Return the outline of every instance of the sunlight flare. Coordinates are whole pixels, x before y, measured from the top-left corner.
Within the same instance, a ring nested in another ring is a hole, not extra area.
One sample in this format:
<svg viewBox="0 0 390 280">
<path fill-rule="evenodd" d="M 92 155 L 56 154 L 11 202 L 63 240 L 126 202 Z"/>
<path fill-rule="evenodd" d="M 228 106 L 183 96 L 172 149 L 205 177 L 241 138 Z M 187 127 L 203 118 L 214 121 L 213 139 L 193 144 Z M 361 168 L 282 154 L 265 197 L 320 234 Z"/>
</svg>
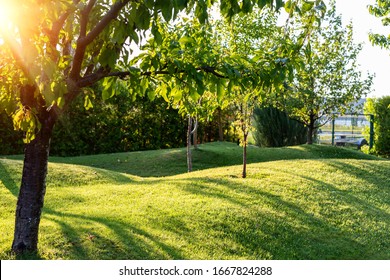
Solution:
<svg viewBox="0 0 390 280">
<path fill-rule="evenodd" d="M 15 3 L 10 1 L 4 0 L 0 0 L 0 28 L 1 32 L 3 32 L 8 29 L 12 28 L 14 18 L 16 17 L 17 13 L 17 11 Z"/>
</svg>

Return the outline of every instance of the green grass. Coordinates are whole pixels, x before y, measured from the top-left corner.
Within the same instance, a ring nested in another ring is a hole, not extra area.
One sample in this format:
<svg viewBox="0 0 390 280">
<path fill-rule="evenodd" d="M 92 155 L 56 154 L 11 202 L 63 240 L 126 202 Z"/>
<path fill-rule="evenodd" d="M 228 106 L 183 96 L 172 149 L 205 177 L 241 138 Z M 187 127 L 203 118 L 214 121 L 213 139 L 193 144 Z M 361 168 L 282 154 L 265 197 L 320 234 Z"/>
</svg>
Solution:
<svg viewBox="0 0 390 280">
<path fill-rule="evenodd" d="M 185 149 L 178 149 L 66 158 L 50 158 L 47 191 L 40 232 L 39 255 L 27 256 L 22 258 L 59 259 L 390 259 L 390 162 L 352 150 L 319 145 L 268 149 L 248 147 L 248 179 L 240 178 L 241 171 L 242 149 L 235 144 L 225 143 L 200 144 L 200 150 L 194 152 L 194 169 L 198 170 L 190 174 L 186 173 Z M 9 250 L 12 240 L 15 205 L 21 173 L 22 161 L 20 155 L 0 159 L 0 259 L 15 259 Z"/>
</svg>

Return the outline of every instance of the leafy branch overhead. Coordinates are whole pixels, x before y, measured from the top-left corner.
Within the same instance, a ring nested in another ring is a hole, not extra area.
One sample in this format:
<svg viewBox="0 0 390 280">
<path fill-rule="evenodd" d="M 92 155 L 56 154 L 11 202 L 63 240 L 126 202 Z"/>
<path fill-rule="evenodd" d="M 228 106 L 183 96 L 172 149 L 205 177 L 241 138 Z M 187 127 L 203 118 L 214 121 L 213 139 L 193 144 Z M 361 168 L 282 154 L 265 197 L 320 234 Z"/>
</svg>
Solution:
<svg viewBox="0 0 390 280">
<path fill-rule="evenodd" d="M 186 82 L 195 86 L 197 94 L 201 95 L 212 76 L 223 80 L 240 78 L 243 73 L 248 74 L 240 65 L 241 61 L 226 60 L 223 64 L 216 49 L 209 53 L 209 45 L 183 33 L 177 40 L 176 45 L 168 46 L 170 58 L 165 57 L 168 53 L 155 52 L 153 56 L 144 56 L 139 70 L 129 67 L 133 44 L 140 44 L 150 35 L 145 31 L 150 30 L 154 44 L 161 45 L 167 44 L 165 25 L 168 21 L 177 20 L 180 12 L 193 13 L 197 19 L 197 24 L 203 28 L 203 39 L 208 31 L 206 23 L 209 19 L 209 9 L 219 1 L 196 1 L 192 0 L 160 1 L 138 1 L 124 0 L 116 2 L 91 0 L 87 1 L 67 0 L 45 3 L 29 0 L 20 5 L 19 1 L 14 1 L 14 6 L 23 10 L 18 12 L 27 16 L 12 18 L 12 28 L 8 30 L 2 29 L 2 37 L 5 42 L 0 49 L 4 62 L 8 66 L 0 69 L 2 77 L 10 77 L 1 81 L 1 91 L 0 108 L 6 108 L 9 113 L 15 112 L 22 107 L 34 114 L 41 121 L 44 110 L 52 110 L 54 115 L 67 108 L 77 95 L 87 92 L 80 90 L 106 78 L 104 87 L 108 90 L 104 97 L 108 98 L 114 94 L 116 76 L 122 78 L 127 76 L 132 80 L 141 74 L 145 76 L 155 76 L 159 74 L 169 74 L 179 76 L 187 71 Z M 249 12 L 256 6 L 262 8 L 269 6 L 278 9 L 284 5 L 282 1 L 276 0 L 248 1 L 221 1 L 219 6 L 222 15 L 231 20 L 234 14 Z M 173 53 L 177 47 L 184 46 L 189 50 L 191 45 L 199 45 L 193 50 L 198 56 L 197 60 L 191 62 L 181 52 Z M 34 91 L 33 97 L 21 94 L 22 90 L 15 96 L 13 88 L 16 84 L 27 85 Z M 215 82 L 221 97 L 226 81 Z M 293 1 L 305 6 L 311 1 Z M 88 95 L 86 95 L 87 104 L 91 104 Z M 148 88 L 148 82 L 143 82 L 144 87 Z M 12 34 L 12 30 L 16 30 L 16 34 Z M 29 17 L 29 21 L 22 20 Z"/>
</svg>

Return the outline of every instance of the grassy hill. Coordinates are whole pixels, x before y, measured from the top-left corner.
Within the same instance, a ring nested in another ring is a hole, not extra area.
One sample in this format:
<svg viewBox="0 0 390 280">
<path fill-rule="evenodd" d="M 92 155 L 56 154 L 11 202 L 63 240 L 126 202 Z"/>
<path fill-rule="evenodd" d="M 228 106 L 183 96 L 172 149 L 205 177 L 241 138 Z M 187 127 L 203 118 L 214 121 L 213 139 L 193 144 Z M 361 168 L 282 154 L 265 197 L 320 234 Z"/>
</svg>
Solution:
<svg viewBox="0 0 390 280">
<path fill-rule="evenodd" d="M 50 158 L 45 204 L 41 224 L 39 254 L 25 258 L 59 259 L 390 259 L 390 162 L 347 149 L 316 145 L 266 149 L 251 147 L 248 152 L 248 178 L 240 179 L 242 151 L 237 145 L 229 143 L 212 143 L 199 146 L 200 150 L 194 152 L 194 173 L 186 173 L 185 149 L 176 149 L 66 158 Z M 22 156 L 0 157 L 0 259 L 15 258 L 9 251 L 12 240 L 15 207 L 22 166 Z"/>
</svg>

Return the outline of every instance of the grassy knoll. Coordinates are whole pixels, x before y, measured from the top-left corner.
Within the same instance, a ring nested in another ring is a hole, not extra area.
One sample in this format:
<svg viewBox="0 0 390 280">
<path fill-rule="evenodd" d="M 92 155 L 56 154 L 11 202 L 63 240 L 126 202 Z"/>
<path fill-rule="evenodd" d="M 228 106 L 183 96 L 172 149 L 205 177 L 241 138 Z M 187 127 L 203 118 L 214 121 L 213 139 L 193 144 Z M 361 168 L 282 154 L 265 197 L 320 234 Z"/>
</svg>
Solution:
<svg viewBox="0 0 390 280">
<path fill-rule="evenodd" d="M 69 158 L 51 158 L 49 166 L 48 186 L 40 231 L 39 255 L 24 257 L 48 259 L 390 259 L 390 162 L 347 149 L 324 146 L 304 146 L 270 149 L 249 148 L 248 179 L 240 178 L 241 149 L 237 145 L 226 143 L 213 143 L 200 146 L 200 150 L 194 152 L 194 168 L 199 170 L 190 174 L 186 173 L 185 149 L 177 149 Z M 22 164 L 20 156 L 0 158 L 0 259 L 15 258 L 9 252 L 13 232 L 14 212 Z"/>
</svg>

